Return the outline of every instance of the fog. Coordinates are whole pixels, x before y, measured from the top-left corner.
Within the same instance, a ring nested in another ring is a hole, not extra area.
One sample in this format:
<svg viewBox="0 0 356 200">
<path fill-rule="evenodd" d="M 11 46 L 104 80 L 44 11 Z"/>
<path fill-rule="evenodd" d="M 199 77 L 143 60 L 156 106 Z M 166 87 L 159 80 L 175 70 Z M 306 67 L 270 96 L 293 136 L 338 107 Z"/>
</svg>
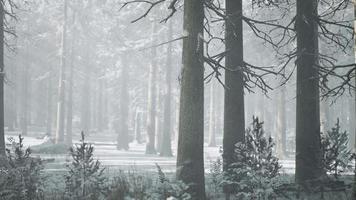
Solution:
<svg viewBox="0 0 356 200">
<path fill-rule="evenodd" d="M 0 167 L 11 177 L 16 177 L 18 167 L 28 167 L 29 175 L 23 175 L 28 182 L 12 181 L 23 185 L 11 185 L 0 177 L 0 199 L 199 199 L 294 199 L 296 195 L 306 199 L 353 199 L 354 161 L 356 120 L 355 99 L 354 9 L 350 0 L 300 1 L 239 1 L 165 0 L 161 1 L 85 0 L 10 0 L 2 1 L 1 14 L 3 18 L 2 33 L 4 84 L 2 117 L 6 152 L 1 148 Z M 23 196 L 12 197 L 4 191 L 26 191 Z M 25 164 L 30 160 L 42 161 L 32 168 Z M 37 185 L 32 194 L 25 184 Z M 293 182 L 307 187 L 299 191 Z M 24 153 L 26 148 L 31 149 L 28 155 Z M 316 179 L 320 187 L 313 187 Z M 96 159 L 99 167 L 93 168 Z M 87 163 L 89 172 L 84 171 Z"/>
</svg>

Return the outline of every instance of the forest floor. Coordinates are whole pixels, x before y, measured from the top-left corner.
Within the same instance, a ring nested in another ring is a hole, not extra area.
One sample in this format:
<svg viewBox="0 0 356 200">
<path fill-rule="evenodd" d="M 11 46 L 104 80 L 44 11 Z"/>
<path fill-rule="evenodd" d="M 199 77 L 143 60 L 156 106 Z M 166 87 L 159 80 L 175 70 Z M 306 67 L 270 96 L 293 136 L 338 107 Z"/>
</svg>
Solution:
<svg viewBox="0 0 356 200">
<path fill-rule="evenodd" d="M 93 144 L 95 149 L 94 154 L 95 159 L 97 159 L 109 170 L 139 170 L 139 171 L 143 170 L 149 172 L 153 172 L 157 170 L 156 165 L 157 164 L 166 172 L 174 172 L 176 167 L 176 157 L 161 157 L 158 155 L 145 155 L 145 143 L 139 144 L 136 141 L 129 144 L 129 150 L 116 150 L 116 135 L 112 134 L 100 134 L 102 135 L 94 134 L 86 137 L 86 141 Z M 64 171 L 67 163 L 70 162 L 70 158 L 69 154 L 34 154 L 34 156 L 39 156 L 43 159 L 53 159 L 55 160 L 47 163 L 46 162 L 45 171 L 52 172 L 56 172 Z M 217 161 L 217 159 L 221 157 L 220 149 L 222 145 L 217 145 L 217 147 L 209 147 L 206 143 L 204 148 L 205 164 L 205 169 L 208 174 L 213 162 Z M 31 132 L 28 136 L 24 136 L 24 145 L 27 147 L 38 145 L 44 142 L 40 133 L 35 133 Z M 283 173 L 294 173 L 295 164 L 293 159 L 280 160 Z M 17 141 L 16 132 L 7 133 L 6 137 L 14 137 Z M 74 136 L 73 143 L 79 143 L 79 136 Z M 176 155 L 176 145 L 172 145 L 173 155 Z M 175 144 L 175 142 L 171 143 Z"/>
</svg>

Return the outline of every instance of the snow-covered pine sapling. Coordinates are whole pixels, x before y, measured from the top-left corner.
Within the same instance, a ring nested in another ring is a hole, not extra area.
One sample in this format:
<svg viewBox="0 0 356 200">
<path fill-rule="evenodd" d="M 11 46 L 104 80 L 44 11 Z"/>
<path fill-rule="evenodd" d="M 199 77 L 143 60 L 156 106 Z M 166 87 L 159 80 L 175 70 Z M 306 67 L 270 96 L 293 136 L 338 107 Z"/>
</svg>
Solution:
<svg viewBox="0 0 356 200">
<path fill-rule="evenodd" d="M 256 199 L 273 197 L 275 194 L 273 189 L 278 182 L 275 178 L 279 175 L 279 171 L 281 166 L 277 157 L 273 155 L 273 151 L 274 143 L 272 138 L 266 138 L 263 128 L 263 122 L 259 122 L 258 118 L 253 117 L 252 126 L 246 130 L 245 139 L 245 143 L 237 143 L 235 148 L 234 161 L 227 169 L 224 174 L 224 178 L 222 185 L 231 188 L 233 193 L 235 193 L 236 197 L 240 199 L 247 199 L 252 198 Z"/>
<path fill-rule="evenodd" d="M 42 174 L 43 166 L 41 159 L 37 158 L 31 157 L 31 152 L 30 148 L 24 148 L 23 142 L 24 138 L 19 134 L 19 142 L 12 138 L 8 139 L 11 144 L 11 148 L 6 149 L 6 163 L 2 169 L 2 172 L 0 178 L 0 199 L 32 200 L 40 198 L 43 193 L 43 178 Z"/>
<path fill-rule="evenodd" d="M 335 126 L 324 134 L 322 134 L 321 144 L 323 155 L 323 164 L 324 170 L 328 173 L 333 174 L 335 178 L 338 178 L 339 174 L 346 169 L 350 169 L 351 167 L 352 152 L 348 147 L 348 143 L 349 139 L 346 131 L 341 131 L 339 120 L 338 118 Z"/>
<path fill-rule="evenodd" d="M 82 131 L 81 135 L 82 139 L 81 138 L 80 144 L 77 144 L 70 148 L 70 154 L 72 158 L 72 162 L 68 165 L 67 164 L 68 172 L 65 176 L 66 190 L 66 194 L 68 198 L 73 199 L 99 199 L 107 194 L 107 188 L 105 185 L 106 179 L 103 174 L 105 168 L 101 168 L 101 163 L 97 160 L 95 161 L 93 157 L 94 148 L 93 145 L 86 142 L 85 141 L 84 133 Z"/>
</svg>

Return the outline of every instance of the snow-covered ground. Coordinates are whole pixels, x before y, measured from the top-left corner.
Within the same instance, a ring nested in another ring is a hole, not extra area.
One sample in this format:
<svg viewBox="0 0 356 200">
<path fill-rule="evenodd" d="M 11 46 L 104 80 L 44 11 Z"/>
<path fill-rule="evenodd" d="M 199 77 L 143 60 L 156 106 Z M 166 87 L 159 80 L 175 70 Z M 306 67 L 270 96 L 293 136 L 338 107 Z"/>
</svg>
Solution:
<svg viewBox="0 0 356 200">
<path fill-rule="evenodd" d="M 87 138 L 87 142 L 93 143 L 95 148 L 94 155 L 106 168 L 115 170 L 120 169 L 128 170 L 130 169 L 150 171 L 155 171 L 157 163 L 165 172 L 171 172 L 175 171 L 176 157 L 161 157 L 158 155 L 145 155 L 145 144 L 131 143 L 128 151 L 121 150 L 117 150 L 115 143 L 112 139 L 110 142 L 110 138 L 115 138 L 115 136 L 104 135 L 102 136 L 93 136 Z M 70 155 L 57 155 L 41 154 L 40 157 L 44 159 L 54 158 L 56 161 L 46 164 L 46 171 L 61 171 L 65 169 L 66 163 L 70 161 Z M 219 151 L 220 147 L 208 147 L 206 144 L 204 149 L 205 163 L 205 169 L 208 173 L 212 163 L 218 159 L 221 155 Z M 293 173 L 295 164 L 293 160 L 281 160 L 281 165 L 282 163 L 284 173 Z M 43 143 L 43 139 L 39 139 L 35 137 L 25 136 L 24 139 L 24 145 L 29 147 Z M 173 154 L 176 155 L 176 146 L 173 144 Z M 79 142 L 78 140 L 74 140 L 74 143 Z M 16 139 L 16 136 L 11 135 Z"/>
</svg>

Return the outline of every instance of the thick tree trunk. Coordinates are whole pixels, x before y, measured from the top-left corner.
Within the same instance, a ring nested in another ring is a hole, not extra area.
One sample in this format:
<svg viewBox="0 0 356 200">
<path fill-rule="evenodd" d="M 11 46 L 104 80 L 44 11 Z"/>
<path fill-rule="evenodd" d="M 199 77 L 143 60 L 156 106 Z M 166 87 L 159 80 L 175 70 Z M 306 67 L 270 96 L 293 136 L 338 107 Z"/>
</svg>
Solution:
<svg viewBox="0 0 356 200">
<path fill-rule="evenodd" d="M 56 136 L 56 143 L 63 143 L 64 141 L 64 136 L 65 116 L 65 79 L 66 59 L 66 53 L 67 49 L 66 48 L 67 28 L 67 8 L 68 0 L 64 0 L 64 19 L 62 33 L 62 50 L 60 71 L 59 86 L 58 102 L 57 115 Z"/>
<path fill-rule="evenodd" d="M 167 53 L 166 74 L 165 80 L 166 82 L 166 91 L 164 99 L 164 103 L 163 130 L 163 135 L 161 149 L 160 155 L 162 156 L 169 157 L 173 155 L 172 153 L 171 142 L 171 126 L 172 118 L 171 113 L 172 85 L 172 43 L 168 43 Z M 168 41 L 171 41 L 173 37 L 173 23 L 171 20 L 169 24 L 168 37 Z"/>
<path fill-rule="evenodd" d="M 302 184 L 308 181 L 315 181 L 321 178 L 324 173 L 321 164 L 320 130 L 320 119 L 318 73 L 318 69 L 316 65 L 318 62 L 318 27 L 315 18 L 317 15 L 317 0 L 311 0 L 307 1 L 297 1 L 297 16 L 296 20 L 297 42 L 297 84 L 296 127 L 296 167 L 295 176 L 297 184 Z"/>
<path fill-rule="evenodd" d="M 129 148 L 129 140 L 128 127 L 129 107 L 129 97 L 128 88 L 129 74 L 128 70 L 129 66 L 127 62 L 125 61 L 122 64 L 120 90 L 120 104 L 119 108 L 120 108 L 119 126 L 119 130 L 117 140 L 117 149 L 121 149 L 128 150 Z M 126 60 L 125 57 L 123 60 Z"/>
<path fill-rule="evenodd" d="M 183 64 L 181 84 L 180 105 L 179 128 L 179 133 L 177 157 L 177 179 L 181 180 L 185 183 L 190 185 L 189 191 L 193 198 L 199 200 L 205 200 L 204 155 L 203 149 L 204 147 L 204 65 L 202 57 L 203 57 L 203 35 L 204 9 L 203 0 L 184 0 L 184 22 L 183 29 L 188 33 L 187 37 L 183 39 Z"/>
<path fill-rule="evenodd" d="M 229 165 L 233 162 L 233 155 L 235 151 L 235 144 L 239 142 L 244 142 L 245 133 L 244 104 L 243 72 L 241 68 L 244 64 L 243 59 L 243 43 L 242 10 L 242 0 L 226 0 L 226 10 L 227 14 L 226 29 L 226 49 L 228 52 L 226 56 L 226 66 L 229 70 L 225 70 L 225 83 L 226 87 L 225 94 L 224 119 L 224 128 L 223 149 L 224 169 L 226 170 Z"/>
<path fill-rule="evenodd" d="M 5 78 L 4 69 L 4 17 L 5 13 L 4 9 L 3 4 L 0 4 L 0 156 L 5 156 L 5 139 L 4 120 L 4 76 Z"/>
<path fill-rule="evenodd" d="M 156 122 L 156 92 L 157 92 L 156 88 L 157 66 L 156 58 L 157 54 L 157 52 L 156 48 L 152 48 L 152 62 L 149 69 L 148 100 L 147 131 L 148 141 L 146 145 L 146 154 L 156 154 L 155 143 L 155 138 L 156 128 L 155 130 Z M 154 33 L 155 33 L 157 29 L 155 23 L 153 26 L 152 40 L 152 44 L 155 45 Z"/>
<path fill-rule="evenodd" d="M 209 112 L 209 139 L 208 146 L 211 147 L 215 147 L 216 145 L 216 120 L 217 122 L 216 116 L 215 99 L 215 95 L 214 82 L 211 82 L 210 85 L 210 95 Z"/>
</svg>

